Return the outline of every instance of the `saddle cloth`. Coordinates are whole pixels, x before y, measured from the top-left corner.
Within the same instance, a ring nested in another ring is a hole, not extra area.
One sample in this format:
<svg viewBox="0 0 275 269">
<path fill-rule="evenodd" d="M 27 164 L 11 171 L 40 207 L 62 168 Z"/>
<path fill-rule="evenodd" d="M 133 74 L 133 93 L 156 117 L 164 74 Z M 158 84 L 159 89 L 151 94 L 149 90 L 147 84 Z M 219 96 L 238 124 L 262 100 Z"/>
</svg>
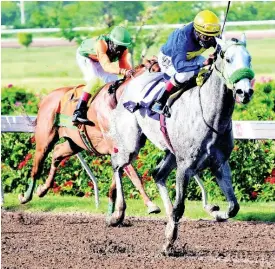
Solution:
<svg viewBox="0 0 275 269">
<path fill-rule="evenodd" d="M 145 73 L 135 80 L 135 85 L 141 85 L 137 90 L 137 86 L 135 86 L 135 89 L 129 89 L 128 92 L 132 91 L 132 95 L 129 93 L 124 100 L 123 106 L 129 111 L 133 113 L 138 110 L 141 116 L 143 117 L 147 116 L 151 118 L 159 121 L 161 115 L 151 110 L 152 105 L 157 98 L 160 92 L 165 85 L 165 79 L 163 73 L 155 73 L 154 72 L 155 76 L 151 75 L 149 76 Z M 196 77 L 193 77 L 183 85 L 183 87 L 169 97 L 167 104 L 168 107 L 171 107 L 175 100 L 179 98 L 183 92 L 195 86 L 196 86 Z"/>
<path fill-rule="evenodd" d="M 139 109 L 139 113 L 144 117 L 146 115 L 156 120 L 159 120 L 159 114 L 151 110 L 151 106 L 152 106 L 154 101 L 157 97 L 162 88 L 165 86 L 165 81 L 162 75 L 154 78 L 146 85 L 144 87 L 140 89 L 139 95 L 137 94 L 132 98 L 131 98 L 123 103 L 123 106 L 132 113 Z"/>
</svg>

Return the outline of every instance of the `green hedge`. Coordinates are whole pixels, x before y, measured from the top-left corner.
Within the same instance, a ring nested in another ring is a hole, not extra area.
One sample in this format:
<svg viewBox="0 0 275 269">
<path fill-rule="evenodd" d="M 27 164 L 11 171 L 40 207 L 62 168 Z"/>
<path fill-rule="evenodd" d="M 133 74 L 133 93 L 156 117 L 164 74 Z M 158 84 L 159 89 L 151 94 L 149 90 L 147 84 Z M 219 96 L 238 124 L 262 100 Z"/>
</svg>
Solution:
<svg viewBox="0 0 275 269">
<path fill-rule="evenodd" d="M 261 201 L 275 201 L 275 171 L 274 167 L 275 151 L 275 142 L 271 140 L 236 140 L 234 149 L 231 156 L 230 161 L 233 178 L 233 183 L 236 195 L 240 201 L 258 200 Z M 28 134 L 9 133 L 7 134 L 2 134 L 2 150 L 1 154 L 2 158 L 2 178 L 4 185 L 4 192 L 10 192 L 19 193 L 26 190 L 30 175 L 34 152 L 35 142 L 32 134 Z M 52 190 L 56 194 L 60 195 L 66 194 L 80 196 L 89 196 L 93 194 L 93 186 L 89 181 L 89 177 L 83 169 L 75 156 L 62 162 L 58 170 L 55 180 L 55 184 Z M 257 84 L 254 98 L 249 105 L 243 106 L 237 105 L 234 114 L 234 119 L 248 120 L 275 120 L 274 98 L 275 86 L 273 82 Z M 141 151 L 134 164 L 142 178 L 145 188 L 149 196 L 153 199 L 159 195 L 151 174 L 154 168 L 163 156 L 163 152 L 161 152 L 157 149 L 147 140 L 145 147 Z M 15 108 L 15 113 L 18 106 L 18 102 L 21 102 L 27 113 L 32 114 L 37 112 L 37 101 L 41 98 L 22 89 L 11 86 L 2 90 L 2 114 L 10 114 L 11 108 Z M 84 152 L 85 160 L 90 164 L 92 170 L 99 182 L 100 195 L 106 196 L 111 182 L 112 172 L 109 155 L 101 158 L 95 158 Z M 210 199 L 217 199 L 224 200 L 224 197 L 208 169 L 202 174 Z M 124 174 L 124 189 L 127 198 L 138 198 L 139 194 L 128 178 Z M 193 179 L 191 180 L 188 190 L 188 199 L 193 200 L 197 200 L 201 198 L 200 189 Z M 175 198 L 175 170 L 170 175 L 167 183 L 171 197 Z M 51 162 L 51 156 L 46 160 L 39 184 L 44 182 L 47 177 Z"/>
</svg>

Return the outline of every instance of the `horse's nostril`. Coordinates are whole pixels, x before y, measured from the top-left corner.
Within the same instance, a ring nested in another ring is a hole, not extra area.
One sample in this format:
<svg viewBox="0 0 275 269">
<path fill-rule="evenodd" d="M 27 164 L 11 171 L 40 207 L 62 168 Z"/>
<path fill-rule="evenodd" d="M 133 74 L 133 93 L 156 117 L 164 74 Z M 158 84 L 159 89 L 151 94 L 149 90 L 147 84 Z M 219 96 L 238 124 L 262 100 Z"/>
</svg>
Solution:
<svg viewBox="0 0 275 269">
<path fill-rule="evenodd" d="M 254 93 L 254 90 L 253 89 L 249 89 L 249 94 L 251 97 Z"/>
<path fill-rule="evenodd" d="M 236 92 L 238 95 L 242 95 L 243 93 L 244 92 L 240 89 L 237 89 Z"/>
</svg>

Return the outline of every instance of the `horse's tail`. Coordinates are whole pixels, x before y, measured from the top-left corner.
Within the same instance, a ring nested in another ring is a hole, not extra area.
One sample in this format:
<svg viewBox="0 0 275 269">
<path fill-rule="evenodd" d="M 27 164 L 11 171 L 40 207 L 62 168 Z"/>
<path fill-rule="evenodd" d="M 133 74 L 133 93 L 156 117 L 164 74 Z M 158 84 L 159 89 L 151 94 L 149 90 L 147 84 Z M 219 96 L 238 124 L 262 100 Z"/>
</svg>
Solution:
<svg viewBox="0 0 275 269">
<path fill-rule="evenodd" d="M 37 123 L 37 118 L 36 118 L 33 120 L 31 119 L 29 115 L 25 115 L 26 118 L 29 123 L 30 126 L 35 127 L 36 127 Z"/>
<path fill-rule="evenodd" d="M 21 110 L 22 114 L 26 120 L 29 124 L 27 125 L 34 127 L 36 127 L 37 123 L 37 118 L 33 119 L 35 120 L 31 119 L 31 118 L 27 113 L 24 107 L 22 106 L 21 105 Z"/>
</svg>

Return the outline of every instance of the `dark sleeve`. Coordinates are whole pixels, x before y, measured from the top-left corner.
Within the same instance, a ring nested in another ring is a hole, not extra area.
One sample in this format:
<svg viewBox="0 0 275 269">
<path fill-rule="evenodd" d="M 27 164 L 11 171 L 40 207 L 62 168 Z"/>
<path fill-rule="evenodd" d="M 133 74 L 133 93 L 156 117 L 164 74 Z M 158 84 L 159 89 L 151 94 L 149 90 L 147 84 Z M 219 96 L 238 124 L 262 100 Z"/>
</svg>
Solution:
<svg viewBox="0 0 275 269">
<path fill-rule="evenodd" d="M 187 59 L 187 53 L 186 48 L 188 44 L 186 43 L 188 42 L 186 38 L 181 38 L 183 39 L 179 40 L 173 44 L 172 51 L 172 62 L 175 69 L 178 73 L 185 72 L 194 71 L 198 70 L 201 66 L 199 62 L 198 64 L 195 60 L 189 61 Z"/>
</svg>

